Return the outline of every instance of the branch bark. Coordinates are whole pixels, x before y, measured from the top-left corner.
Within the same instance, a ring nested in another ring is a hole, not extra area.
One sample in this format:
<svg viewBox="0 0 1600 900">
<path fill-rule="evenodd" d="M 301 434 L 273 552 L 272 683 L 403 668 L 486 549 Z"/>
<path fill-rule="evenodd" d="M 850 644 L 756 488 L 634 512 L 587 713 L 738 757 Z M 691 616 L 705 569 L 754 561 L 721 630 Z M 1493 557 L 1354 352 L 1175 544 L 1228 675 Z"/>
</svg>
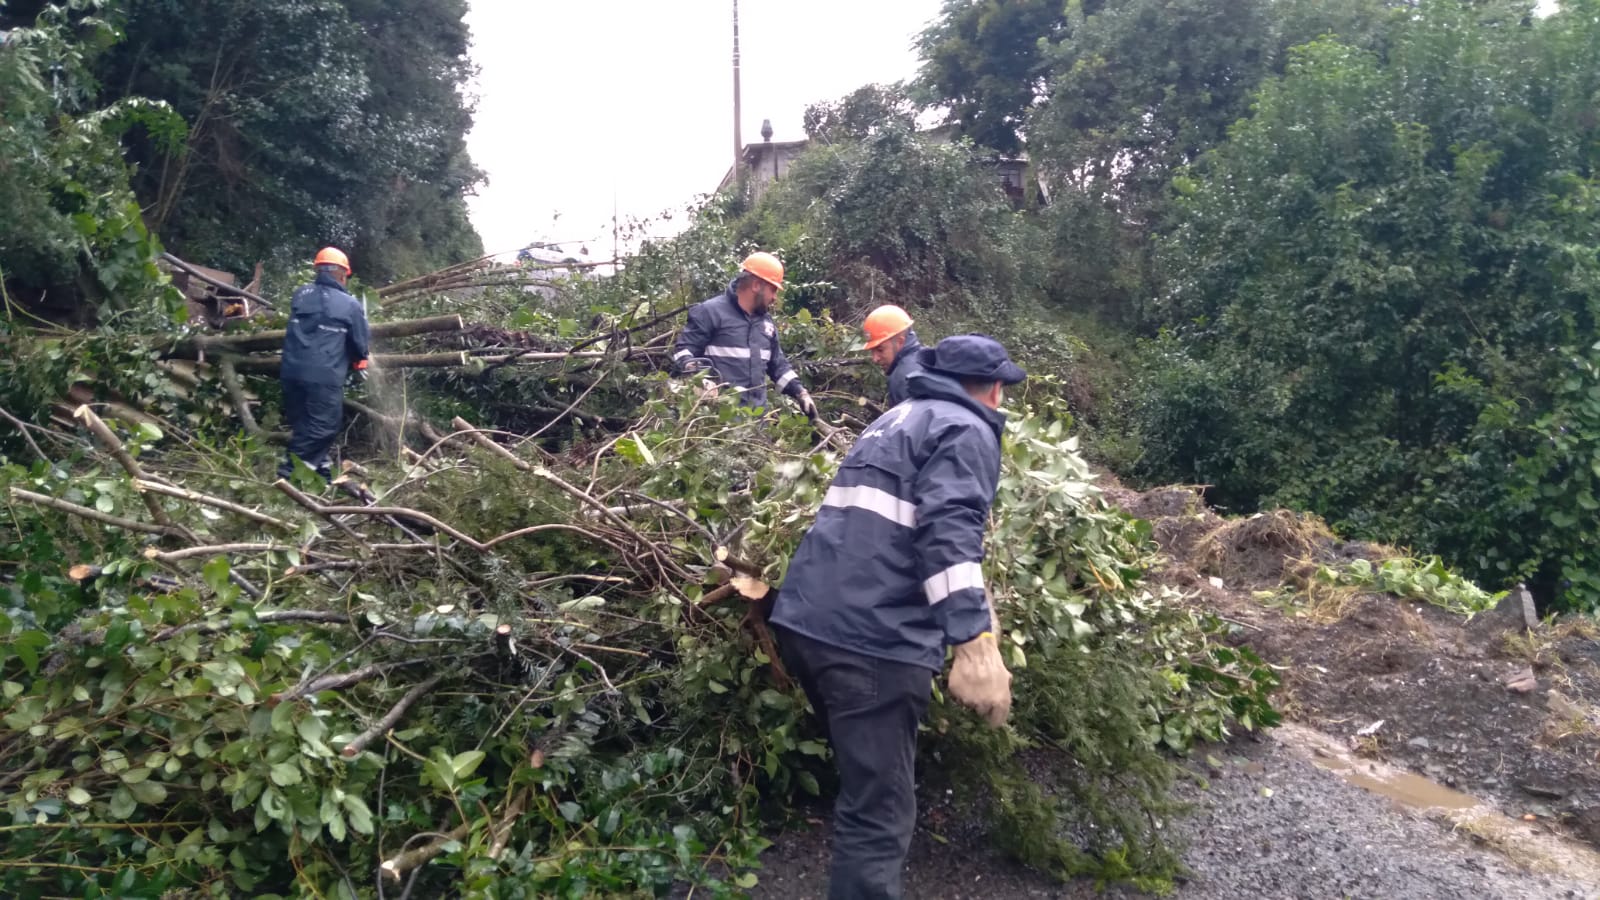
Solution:
<svg viewBox="0 0 1600 900">
<path fill-rule="evenodd" d="M 269 441 L 286 441 L 289 435 L 285 432 L 268 432 L 261 428 L 249 407 L 249 401 L 239 380 L 234 359 L 224 354 L 221 358 L 218 369 L 219 376 L 240 421 L 246 432 L 262 440 Z"/>
<path fill-rule="evenodd" d="M 346 672 L 321 676 L 271 696 L 269 703 L 273 705 L 298 699 L 329 690 L 341 690 L 385 674 L 395 669 L 420 664 L 428 661 L 423 658 L 390 663 L 374 663 Z"/>
<path fill-rule="evenodd" d="M 178 342 L 167 352 L 169 357 L 192 358 L 202 352 L 225 352 L 238 354 L 281 349 L 287 334 L 286 330 L 279 329 L 236 335 L 205 335 Z M 378 323 L 369 326 L 369 335 L 373 340 L 405 337 L 434 333 L 459 332 L 466 326 L 459 315 L 443 315 L 433 317 Z"/>
<path fill-rule="evenodd" d="M 286 532 L 291 532 L 295 529 L 287 522 L 227 500 L 206 495 L 184 488 L 138 478 L 134 483 L 137 489 L 174 497 L 228 511 L 264 525 Z"/>
<path fill-rule="evenodd" d="M 261 543 L 232 543 L 226 544 L 195 546 L 172 551 L 162 551 L 154 547 L 145 548 L 144 556 L 148 559 L 164 563 L 172 563 L 200 556 L 211 556 L 244 553 L 257 553 L 296 549 L 291 546 L 283 544 Z"/>
<path fill-rule="evenodd" d="M 371 727 L 350 741 L 341 751 L 341 756 L 347 759 L 353 758 L 361 753 L 370 742 L 390 730 L 404 715 L 411 705 L 439 684 L 443 678 L 443 674 L 437 674 L 411 688 L 390 710 Z"/>
<path fill-rule="evenodd" d="M 449 351 L 451 352 L 408 354 L 374 354 L 369 358 L 372 369 L 431 368 L 443 368 L 464 367 L 469 363 L 465 351 Z M 277 357 L 245 357 L 237 360 L 235 364 L 238 371 L 251 374 L 278 374 L 281 367 L 281 359 Z"/>
<path fill-rule="evenodd" d="M 174 527 L 158 525 L 122 518 L 60 499 L 32 492 L 14 486 L 9 489 L 12 496 L 39 505 L 44 506 L 94 521 L 136 532 L 164 536 L 185 537 L 183 533 Z"/>
<path fill-rule="evenodd" d="M 287 622 L 309 622 L 331 624 L 347 624 L 350 620 L 346 614 L 328 611 L 308 610 L 278 610 L 257 613 L 255 617 L 257 623 L 264 624 Z M 210 634 L 228 630 L 232 627 L 231 622 L 225 620 L 217 622 L 200 622 L 167 628 L 159 632 L 152 638 L 152 642 L 162 642 L 192 632 Z"/>
<path fill-rule="evenodd" d="M 74 417 L 82 420 L 91 432 L 135 481 L 149 480 L 138 464 L 126 450 L 121 441 L 87 405 L 82 405 L 74 413 Z M 173 524 L 158 499 L 141 491 L 140 496 L 152 518 L 158 524 L 169 529 L 174 529 Z"/>
</svg>

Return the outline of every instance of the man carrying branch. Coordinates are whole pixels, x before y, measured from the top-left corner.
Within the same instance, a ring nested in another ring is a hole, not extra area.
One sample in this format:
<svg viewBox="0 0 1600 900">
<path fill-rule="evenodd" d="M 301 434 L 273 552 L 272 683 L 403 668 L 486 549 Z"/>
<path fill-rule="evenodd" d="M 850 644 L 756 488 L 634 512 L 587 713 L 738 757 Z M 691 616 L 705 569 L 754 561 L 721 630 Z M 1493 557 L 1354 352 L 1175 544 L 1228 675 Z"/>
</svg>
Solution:
<svg viewBox="0 0 1600 900">
<path fill-rule="evenodd" d="M 327 455 L 343 421 L 343 389 L 347 377 L 363 378 L 368 365 L 369 327 L 362 304 L 344 289 L 351 272 L 347 256 L 335 247 L 321 249 L 314 259 L 316 274 L 314 282 L 301 287 L 294 292 L 282 355 L 280 373 L 285 416 L 292 433 L 283 463 L 278 468 L 279 477 L 289 478 L 295 456 L 326 478 L 332 479 Z"/>
<path fill-rule="evenodd" d="M 740 406 L 757 407 L 766 406 L 766 381 L 769 376 L 779 391 L 793 397 L 808 417 L 816 418 L 816 406 L 781 350 L 775 325 L 769 313 L 783 284 L 783 264 L 771 253 L 755 252 L 744 260 L 740 273 L 724 293 L 690 308 L 686 325 L 674 343 L 673 365 L 680 373 L 697 372 L 703 360 L 709 363 L 719 382 L 738 390 Z"/>
<path fill-rule="evenodd" d="M 999 655 L 997 622 L 981 572 L 984 531 L 1000 478 L 1003 388 L 1025 379 L 999 343 L 983 335 L 960 335 L 919 351 L 924 370 L 908 378 L 909 399 L 872 422 L 845 458 L 789 568 L 769 621 L 779 630 L 784 664 L 799 680 L 833 746 L 839 774 L 829 898 L 900 898 L 903 867 L 915 821 L 914 763 L 917 725 L 929 702 L 933 677 L 943 668 L 946 646 L 955 647 L 949 693 L 997 727 L 1005 723 L 1011 703 L 1010 676 Z"/>
</svg>

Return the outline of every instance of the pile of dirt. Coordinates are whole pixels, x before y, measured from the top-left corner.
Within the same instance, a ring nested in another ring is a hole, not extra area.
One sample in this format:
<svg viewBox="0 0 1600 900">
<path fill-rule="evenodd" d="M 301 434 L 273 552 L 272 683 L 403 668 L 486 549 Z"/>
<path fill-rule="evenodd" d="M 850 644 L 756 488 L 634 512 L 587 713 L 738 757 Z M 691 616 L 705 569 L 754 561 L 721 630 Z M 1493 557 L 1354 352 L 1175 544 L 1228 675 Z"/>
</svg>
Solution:
<svg viewBox="0 0 1600 900">
<path fill-rule="evenodd" d="M 1399 554 L 1379 545 L 1341 541 L 1318 520 L 1283 510 L 1228 520 L 1206 508 L 1194 487 L 1169 487 L 1137 492 L 1112 483 L 1107 499 L 1131 514 L 1151 521 L 1163 558 L 1150 577 L 1185 591 L 1197 608 L 1223 616 L 1236 627 L 1235 639 L 1282 669 L 1284 684 L 1276 702 L 1287 718 L 1350 741 L 1352 749 L 1489 800 L 1513 817 L 1531 816 L 1550 829 L 1600 847 L 1600 631 L 1582 618 L 1528 629 L 1520 614 L 1498 611 L 1467 620 L 1443 609 L 1391 596 L 1347 591 L 1332 597 L 1307 588 L 1316 565 L 1338 565 L 1358 558 L 1379 561 Z"/>
</svg>

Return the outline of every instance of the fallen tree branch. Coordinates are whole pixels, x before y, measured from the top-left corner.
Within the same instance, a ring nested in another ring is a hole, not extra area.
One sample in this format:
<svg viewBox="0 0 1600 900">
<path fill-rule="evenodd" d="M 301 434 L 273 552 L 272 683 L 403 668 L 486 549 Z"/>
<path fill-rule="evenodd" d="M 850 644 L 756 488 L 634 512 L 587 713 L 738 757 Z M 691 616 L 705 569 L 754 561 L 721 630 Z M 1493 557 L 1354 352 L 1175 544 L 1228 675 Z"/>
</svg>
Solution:
<svg viewBox="0 0 1600 900">
<path fill-rule="evenodd" d="M 436 834 L 435 839 L 417 849 L 405 850 L 382 862 L 379 867 L 381 874 L 398 882 L 404 875 L 437 857 L 452 843 L 464 840 L 472 829 L 472 822 L 464 822 L 449 832 Z M 491 820 L 491 858 L 497 858 L 499 852 L 503 850 L 512 827 L 525 810 L 529 793 L 526 789 L 507 806 L 498 823 Z"/>
<path fill-rule="evenodd" d="M 283 328 L 242 334 L 224 335 L 198 335 L 175 343 L 163 355 L 170 359 L 193 359 L 206 352 L 237 354 L 281 350 L 288 333 Z M 374 323 L 369 326 L 369 338 L 379 340 L 445 332 L 453 333 L 464 331 L 465 324 L 459 315 L 452 314 L 416 319 Z"/>
<path fill-rule="evenodd" d="M 468 436 L 474 443 L 510 462 L 518 468 L 524 471 L 532 471 L 534 466 L 530 463 L 517 457 L 508 450 L 495 442 L 481 431 L 458 415 L 452 419 L 452 426 Z"/>
<path fill-rule="evenodd" d="M 105 524 L 137 532 L 162 536 L 185 537 L 186 535 L 175 527 L 151 524 L 119 517 L 53 497 L 32 492 L 13 486 L 9 490 L 13 497 Z"/>
<path fill-rule="evenodd" d="M 87 405 L 81 405 L 74 413 L 74 417 L 80 419 L 123 468 L 136 481 L 149 480 L 139 465 L 127 451 L 121 441 Z M 157 524 L 170 529 L 174 526 L 160 502 L 153 496 L 140 491 L 141 499 Z"/>
<path fill-rule="evenodd" d="M 244 297 L 269 309 L 276 310 L 277 306 L 258 294 L 237 286 L 227 284 L 205 273 L 169 252 L 163 252 L 160 258 L 201 281 L 216 288 Z"/>
<path fill-rule="evenodd" d="M 206 495 L 184 488 L 144 479 L 135 479 L 135 486 L 138 490 L 154 492 L 229 511 L 269 527 L 288 532 L 294 531 L 294 527 L 287 522 L 230 501 Z"/>
<path fill-rule="evenodd" d="M 464 351 L 447 351 L 449 352 L 408 354 L 373 354 L 369 359 L 371 370 L 415 368 L 447 368 L 464 367 L 468 365 L 468 357 Z M 239 372 L 254 374 L 278 374 L 281 367 L 281 357 L 244 357 L 237 360 L 235 364 Z"/>
<path fill-rule="evenodd" d="M 330 624 L 348 624 L 351 620 L 346 614 L 328 611 L 310 610 L 277 610 L 257 613 L 254 620 L 259 624 L 266 624 L 286 622 L 310 622 Z M 167 628 L 159 632 L 152 638 L 152 642 L 162 642 L 189 633 L 211 634 L 231 629 L 232 623 L 228 619 L 214 622 L 199 622 Z"/>
<path fill-rule="evenodd" d="M 730 549 L 725 546 L 719 546 L 714 550 L 715 559 L 729 568 L 739 573 L 760 579 L 763 570 L 754 564 L 735 557 Z"/>
<path fill-rule="evenodd" d="M 426 659 L 413 659 L 390 663 L 375 663 L 342 673 L 321 676 L 282 692 L 273 694 L 269 699 L 269 706 L 306 697 L 328 690 L 341 690 L 385 674 L 394 669 L 421 664 L 430 661 Z"/>
<path fill-rule="evenodd" d="M 172 551 L 162 551 L 154 547 L 146 548 L 143 555 L 148 559 L 164 563 L 172 563 L 200 556 L 214 556 L 241 553 L 255 553 L 292 550 L 297 548 L 282 544 L 260 543 L 233 543 L 227 544 L 195 546 Z"/>
<path fill-rule="evenodd" d="M 24 440 L 35 455 L 48 465 L 53 465 L 52 461 L 40 448 L 28 432 L 28 425 L 6 410 L 0 407 L 0 416 L 17 428 Z"/>
<path fill-rule="evenodd" d="M 261 428 L 249 407 L 249 400 L 239 379 L 234 359 L 229 356 L 223 355 L 220 360 L 218 368 L 219 376 L 241 423 L 247 433 L 260 439 L 273 442 L 287 440 L 289 435 L 285 432 L 268 432 Z"/>
<path fill-rule="evenodd" d="M 322 513 L 322 506 L 313 499 L 296 488 L 285 479 L 279 478 L 274 482 L 274 486 L 310 512 L 323 516 L 353 539 L 364 546 L 367 544 L 365 538 L 344 522 Z"/>
<path fill-rule="evenodd" d="M 443 678 L 443 674 L 437 674 L 414 686 L 381 718 L 371 727 L 354 738 L 340 751 L 343 758 L 350 759 L 360 754 L 370 742 L 390 730 L 404 715 L 411 705 L 439 684 Z"/>
</svg>

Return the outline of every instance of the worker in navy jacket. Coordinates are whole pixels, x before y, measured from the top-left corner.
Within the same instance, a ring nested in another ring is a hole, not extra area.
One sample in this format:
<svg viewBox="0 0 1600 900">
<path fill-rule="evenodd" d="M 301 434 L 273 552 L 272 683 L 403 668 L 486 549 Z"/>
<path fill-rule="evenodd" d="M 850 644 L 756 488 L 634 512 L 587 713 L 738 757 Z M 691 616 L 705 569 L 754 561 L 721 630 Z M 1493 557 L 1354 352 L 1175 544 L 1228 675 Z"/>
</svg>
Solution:
<svg viewBox="0 0 1600 900">
<path fill-rule="evenodd" d="M 364 378 L 369 356 L 369 327 L 362 303 L 345 290 L 350 273 L 349 259 L 338 248 L 326 247 L 315 256 L 316 280 L 295 290 L 279 368 L 285 416 L 291 430 L 290 442 L 277 474 L 286 478 L 293 472 L 293 459 L 297 457 L 328 479 L 332 476 L 327 455 L 342 423 L 344 385 L 349 377 Z"/>
<path fill-rule="evenodd" d="M 982 335 L 960 335 L 919 351 L 924 370 L 908 378 L 909 401 L 892 408 L 868 427 L 845 458 L 791 564 L 770 618 L 780 635 L 784 662 L 799 680 L 831 740 L 841 780 L 836 806 L 830 898 L 900 898 L 902 870 L 915 819 L 914 762 L 917 725 L 929 702 L 933 677 L 943 668 L 946 647 L 954 647 L 950 694 L 998 727 L 1011 708 L 1010 677 L 998 654 L 996 621 L 981 572 L 985 524 L 999 484 L 1003 388 L 1026 377 L 997 341 Z"/>
<path fill-rule="evenodd" d="M 738 391 L 741 406 L 758 407 L 766 406 L 766 381 L 770 377 L 779 391 L 794 398 L 809 417 L 816 417 L 816 407 L 780 348 L 776 327 L 769 313 L 783 280 L 783 265 L 773 254 L 758 252 L 745 259 L 740 274 L 724 293 L 691 307 L 686 324 L 674 345 L 673 363 L 679 373 L 696 371 L 702 359 L 708 362 L 721 383 Z"/>
<path fill-rule="evenodd" d="M 889 383 L 888 404 L 893 407 L 909 398 L 909 378 L 922 370 L 919 353 L 923 346 L 912 329 L 913 321 L 904 309 L 896 305 L 888 304 L 875 308 L 865 319 L 863 327 L 866 337 L 865 347 L 874 363 L 884 371 Z"/>
</svg>

